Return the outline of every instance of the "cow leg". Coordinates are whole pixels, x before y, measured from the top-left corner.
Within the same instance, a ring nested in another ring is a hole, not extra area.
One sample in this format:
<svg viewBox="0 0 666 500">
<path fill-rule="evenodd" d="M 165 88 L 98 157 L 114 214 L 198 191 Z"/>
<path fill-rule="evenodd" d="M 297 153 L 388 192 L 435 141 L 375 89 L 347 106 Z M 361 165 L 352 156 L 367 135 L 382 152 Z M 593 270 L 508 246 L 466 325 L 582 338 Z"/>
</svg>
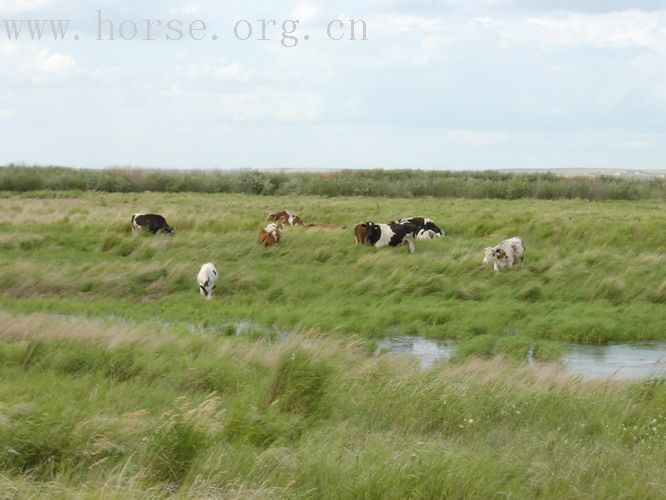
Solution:
<svg viewBox="0 0 666 500">
<path fill-rule="evenodd" d="M 414 240 L 411 238 L 407 238 L 405 241 L 408 246 L 408 249 L 409 253 L 414 253 L 415 249 L 415 247 Z"/>
<path fill-rule="evenodd" d="M 500 270 L 499 264 L 498 263 L 494 263 L 494 270 L 495 272 L 499 272 Z"/>
</svg>

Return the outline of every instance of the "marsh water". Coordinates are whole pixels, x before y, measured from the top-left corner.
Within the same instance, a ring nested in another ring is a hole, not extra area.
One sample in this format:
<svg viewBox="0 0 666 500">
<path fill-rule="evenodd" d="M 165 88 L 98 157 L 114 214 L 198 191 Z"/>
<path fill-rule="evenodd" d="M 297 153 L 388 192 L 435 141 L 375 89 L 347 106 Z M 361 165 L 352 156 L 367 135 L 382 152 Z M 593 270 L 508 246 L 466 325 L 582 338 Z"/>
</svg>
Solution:
<svg viewBox="0 0 666 500">
<path fill-rule="evenodd" d="M 585 379 L 605 378 L 634 379 L 656 377 L 666 377 L 666 341 L 600 345 L 568 344 L 568 350 L 561 360 L 566 370 Z M 385 352 L 408 355 L 418 358 L 423 369 L 427 369 L 439 361 L 449 359 L 456 353 L 456 343 L 452 341 L 428 339 L 421 337 L 397 336 L 383 339 L 377 345 L 377 354 Z M 530 354 L 527 361 L 532 362 Z"/>
</svg>

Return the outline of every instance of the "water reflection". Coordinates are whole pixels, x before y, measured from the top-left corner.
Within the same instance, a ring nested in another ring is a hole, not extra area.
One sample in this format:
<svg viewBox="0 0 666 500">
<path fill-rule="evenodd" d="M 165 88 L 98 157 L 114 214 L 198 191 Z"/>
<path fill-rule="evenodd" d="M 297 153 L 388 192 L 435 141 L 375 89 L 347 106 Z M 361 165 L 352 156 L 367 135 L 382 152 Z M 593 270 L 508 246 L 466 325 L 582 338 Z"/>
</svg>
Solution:
<svg viewBox="0 0 666 500">
<path fill-rule="evenodd" d="M 596 346 L 571 344 L 569 352 L 561 359 L 568 370 L 585 378 L 612 378 L 629 379 L 655 377 L 666 377 L 666 342 L 652 342 L 636 344 L 619 344 Z"/>
<path fill-rule="evenodd" d="M 455 342 L 451 341 L 429 339 L 421 337 L 398 336 L 380 340 L 377 344 L 377 349 L 376 354 L 380 354 L 384 352 L 403 354 L 416 357 L 420 360 L 420 364 L 422 369 L 430 368 L 436 362 L 442 360 L 449 360 L 454 354 L 456 350 Z"/>
<path fill-rule="evenodd" d="M 563 365 L 568 371 L 585 379 L 608 378 L 631 379 L 657 377 L 666 378 L 666 341 L 626 344 L 617 344 L 597 346 L 574 344 L 569 344 L 569 350 L 562 358 Z M 379 340 L 376 355 L 387 352 L 418 357 L 422 369 L 428 369 L 440 360 L 447 361 L 456 353 L 456 341 L 427 339 L 422 337 L 397 336 Z M 532 361 L 533 354 L 531 349 L 527 356 L 528 363 Z"/>
</svg>

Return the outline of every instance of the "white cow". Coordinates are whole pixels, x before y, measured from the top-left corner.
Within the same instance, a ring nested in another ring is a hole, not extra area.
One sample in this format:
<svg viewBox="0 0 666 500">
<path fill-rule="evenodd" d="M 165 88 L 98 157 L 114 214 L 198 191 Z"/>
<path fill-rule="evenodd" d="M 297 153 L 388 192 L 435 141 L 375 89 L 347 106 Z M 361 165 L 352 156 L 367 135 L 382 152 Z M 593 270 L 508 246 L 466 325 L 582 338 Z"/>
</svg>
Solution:
<svg viewBox="0 0 666 500">
<path fill-rule="evenodd" d="M 523 240 L 518 237 L 513 237 L 503 241 L 494 247 L 486 247 L 483 262 L 484 266 L 492 263 L 496 272 L 505 267 L 511 268 L 517 263 L 524 264 L 525 246 Z"/>
<path fill-rule="evenodd" d="M 214 263 L 207 263 L 202 265 L 197 277 L 197 281 L 199 286 L 201 295 L 210 300 L 212 297 L 219 275 L 217 268 Z"/>
</svg>

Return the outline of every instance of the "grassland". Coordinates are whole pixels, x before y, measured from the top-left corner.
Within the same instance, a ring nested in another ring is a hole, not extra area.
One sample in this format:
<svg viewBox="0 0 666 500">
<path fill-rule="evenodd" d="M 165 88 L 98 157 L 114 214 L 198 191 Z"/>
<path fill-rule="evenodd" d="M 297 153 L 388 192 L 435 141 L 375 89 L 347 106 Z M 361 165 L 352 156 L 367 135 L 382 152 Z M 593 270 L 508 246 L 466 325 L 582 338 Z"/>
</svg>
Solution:
<svg viewBox="0 0 666 500">
<path fill-rule="evenodd" d="M 666 206 L 663 201 L 603 202 L 570 201 L 281 197 L 237 195 L 37 192 L 3 195 L 0 204 L 0 494 L 8 497 L 89 498 L 188 496 L 235 498 L 486 498 L 494 496 L 569 498 L 593 497 L 660 498 L 666 488 L 666 383 L 655 379 L 634 383 L 576 381 L 554 364 L 564 341 L 598 342 L 666 338 Z M 412 256 L 404 248 L 379 250 L 354 245 L 351 228 L 356 222 L 422 214 L 432 217 L 447 231 L 444 239 L 418 243 Z M 415 362 L 388 355 L 372 357 L 373 339 L 397 333 L 460 339 L 460 359 L 423 373 Z M 280 247 L 263 249 L 255 241 L 268 211 L 291 208 L 308 222 L 347 224 L 347 230 L 286 229 Z M 483 247 L 517 234 L 527 243 L 526 268 L 497 274 L 481 266 Z M 135 211 L 162 212 L 176 229 L 176 236 L 130 235 L 129 217 Z M 216 261 L 222 273 L 213 301 L 198 296 L 195 277 L 201 262 Z M 543 363 L 528 367 L 523 360 L 530 347 Z M 251 325 L 238 333 L 238 322 Z"/>
<path fill-rule="evenodd" d="M 60 198 L 9 196 L 0 201 L 0 246 L 3 255 L 0 305 L 9 310 L 25 312 L 46 311 L 95 317 L 115 317 L 138 322 L 149 321 L 215 330 L 243 320 L 288 331 L 316 329 L 326 333 L 380 337 L 390 334 L 411 334 L 462 339 L 511 333 L 533 339 L 599 342 L 633 339 L 663 339 L 666 335 L 666 219 L 662 202 L 502 201 L 289 197 L 189 194 L 74 194 Z M 443 226 L 448 236 L 436 241 L 418 242 L 416 254 L 408 255 L 404 248 L 380 250 L 353 245 L 352 226 L 362 220 L 386 221 L 408 214 L 428 214 Z M 265 250 L 255 241 L 269 211 L 286 207 L 299 212 L 307 221 L 347 225 L 348 230 L 286 229 L 281 247 Z M 526 269 L 497 274 L 481 266 L 483 248 L 513 234 L 521 236 L 527 244 Z M 128 226 L 131 213 L 142 210 L 162 212 L 177 230 L 175 237 L 132 237 Z M 195 276 L 201 263 L 215 261 L 222 271 L 214 304 L 202 303 L 196 292 Z"/>
</svg>

